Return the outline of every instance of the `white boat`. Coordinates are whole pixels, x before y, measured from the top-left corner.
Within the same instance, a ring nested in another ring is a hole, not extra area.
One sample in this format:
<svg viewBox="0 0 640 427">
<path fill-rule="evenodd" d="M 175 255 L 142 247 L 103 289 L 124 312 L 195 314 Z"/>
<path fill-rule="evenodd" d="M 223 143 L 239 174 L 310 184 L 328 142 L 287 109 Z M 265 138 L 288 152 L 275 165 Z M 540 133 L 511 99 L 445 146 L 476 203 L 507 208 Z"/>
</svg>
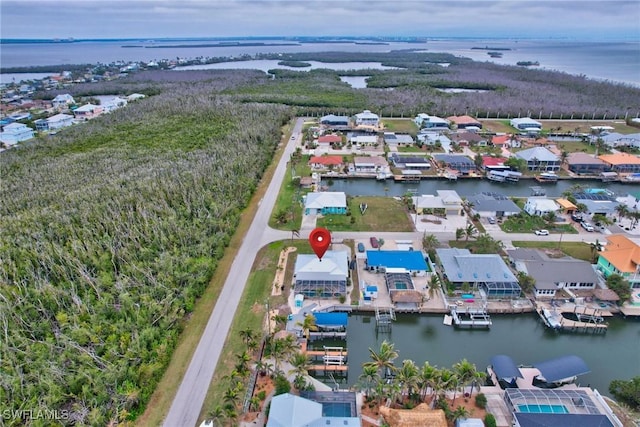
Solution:
<svg viewBox="0 0 640 427">
<path fill-rule="evenodd" d="M 552 172 L 545 172 L 535 176 L 535 178 L 538 182 L 549 183 L 553 183 L 557 182 L 558 178 L 558 175 Z"/>
<path fill-rule="evenodd" d="M 497 171 L 492 170 L 486 175 L 487 179 L 496 182 L 510 182 L 514 183 L 519 181 L 519 180 L 523 173 L 512 171 L 505 171 L 501 170 Z"/>
<path fill-rule="evenodd" d="M 626 182 L 640 182 L 640 173 L 633 173 L 631 174 L 626 176 L 624 180 Z"/>
</svg>

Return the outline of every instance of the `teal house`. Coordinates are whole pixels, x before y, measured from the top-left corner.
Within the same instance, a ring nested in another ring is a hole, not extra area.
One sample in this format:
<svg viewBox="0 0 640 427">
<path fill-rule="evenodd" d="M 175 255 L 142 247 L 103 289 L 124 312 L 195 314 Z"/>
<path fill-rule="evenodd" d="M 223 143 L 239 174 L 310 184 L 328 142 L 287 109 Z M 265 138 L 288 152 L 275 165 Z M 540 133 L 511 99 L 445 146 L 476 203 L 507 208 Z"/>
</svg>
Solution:
<svg viewBox="0 0 640 427">
<path fill-rule="evenodd" d="M 304 201 L 305 211 L 305 215 L 330 214 L 347 214 L 347 209 L 346 194 L 343 192 L 314 192 L 306 194 Z"/>
<path fill-rule="evenodd" d="M 628 281 L 632 289 L 640 289 L 640 246 L 622 234 L 617 234 L 606 237 L 608 242 L 605 250 L 600 252 L 597 264 L 597 269 L 602 272 L 605 277 L 615 274 L 621 275 L 624 279 Z"/>
</svg>

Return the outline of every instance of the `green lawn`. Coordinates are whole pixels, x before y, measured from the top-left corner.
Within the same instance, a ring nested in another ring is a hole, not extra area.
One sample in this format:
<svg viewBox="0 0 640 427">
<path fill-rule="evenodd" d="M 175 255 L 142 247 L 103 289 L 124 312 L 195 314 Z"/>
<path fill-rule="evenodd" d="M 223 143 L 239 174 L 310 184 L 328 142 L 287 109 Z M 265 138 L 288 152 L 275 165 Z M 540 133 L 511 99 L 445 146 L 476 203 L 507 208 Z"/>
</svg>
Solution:
<svg viewBox="0 0 640 427">
<path fill-rule="evenodd" d="M 516 130 L 508 123 L 511 121 L 504 119 L 506 120 L 479 120 L 483 126 L 483 130 L 488 132 L 505 133 L 512 133 Z"/>
<path fill-rule="evenodd" d="M 419 153 L 424 154 L 425 150 L 416 146 L 401 146 L 403 147 L 398 147 L 398 152 L 403 153 Z"/>
<path fill-rule="evenodd" d="M 387 231 L 392 232 L 413 231 L 413 226 L 401 201 L 388 197 L 380 197 L 368 196 L 366 197 L 349 197 L 347 202 L 351 215 L 327 215 L 321 218 L 318 218 L 317 225 L 328 229 L 332 231 Z M 359 206 L 362 203 L 367 204 L 367 211 L 362 215 Z"/>
<path fill-rule="evenodd" d="M 300 188 L 296 181 L 292 181 L 292 176 L 310 176 L 310 170 L 307 164 L 308 160 L 308 156 L 303 156 L 302 159 L 297 161 L 292 172 L 291 168 L 291 164 L 288 165 L 287 172 L 283 181 L 273 210 L 269 221 L 269 225 L 274 228 L 286 230 L 294 230 L 300 228 L 303 209 L 301 201 L 303 195 L 311 190 Z M 288 215 L 286 223 L 278 223 L 275 218 L 276 214 L 282 211 L 287 211 Z"/>
<path fill-rule="evenodd" d="M 563 242 L 559 244 L 559 242 L 539 241 L 513 241 L 512 243 L 515 247 L 543 249 L 557 249 L 559 245 L 562 252 L 565 254 L 574 258 L 592 262 L 592 258 L 593 250 L 591 244 L 580 242 Z"/>
<path fill-rule="evenodd" d="M 536 230 L 541 229 L 545 229 L 552 233 L 559 233 L 576 234 L 579 232 L 570 224 L 550 224 L 540 217 L 525 214 L 508 217 L 501 225 L 501 229 L 508 233 L 532 233 Z"/>
<path fill-rule="evenodd" d="M 417 134 L 418 128 L 414 121 L 411 119 L 403 119 L 381 118 L 383 123 L 386 131 L 411 134 L 415 136 Z"/>
</svg>

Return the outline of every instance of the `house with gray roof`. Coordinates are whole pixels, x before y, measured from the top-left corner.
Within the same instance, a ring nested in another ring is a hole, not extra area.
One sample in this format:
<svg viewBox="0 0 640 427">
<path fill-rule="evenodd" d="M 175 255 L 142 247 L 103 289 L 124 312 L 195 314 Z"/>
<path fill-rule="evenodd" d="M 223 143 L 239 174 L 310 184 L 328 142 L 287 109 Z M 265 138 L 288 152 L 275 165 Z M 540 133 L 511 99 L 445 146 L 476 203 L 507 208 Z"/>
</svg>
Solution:
<svg viewBox="0 0 640 427">
<path fill-rule="evenodd" d="M 331 114 L 321 117 L 320 124 L 331 127 L 348 127 L 350 122 L 350 118 L 346 116 L 339 116 Z"/>
<path fill-rule="evenodd" d="M 419 113 L 414 120 L 414 121 L 419 128 L 430 129 L 449 129 L 450 122 L 448 120 L 435 116 L 431 116 L 425 113 Z"/>
<path fill-rule="evenodd" d="M 387 146 L 392 147 L 406 146 L 410 146 L 414 145 L 415 141 L 413 139 L 411 135 L 405 134 L 398 134 L 391 132 L 385 132 L 383 138 L 384 138 L 384 142 Z"/>
<path fill-rule="evenodd" d="M 558 213 L 561 209 L 554 199 L 549 198 L 545 197 L 534 196 L 534 197 L 528 197 L 523 209 L 530 215 L 535 216 L 542 216 L 549 213 L 549 212 Z"/>
<path fill-rule="evenodd" d="M 587 207 L 587 211 L 590 215 L 599 214 L 611 217 L 616 215 L 615 209 L 620 203 L 615 198 L 614 194 L 606 190 L 597 191 L 589 190 L 572 193 L 576 200 L 576 204 L 582 204 Z"/>
<path fill-rule="evenodd" d="M 423 170 L 431 168 L 431 164 L 429 160 L 424 156 L 418 155 L 401 155 L 398 153 L 391 153 L 390 159 L 394 167 L 403 169 L 412 170 Z"/>
<path fill-rule="evenodd" d="M 447 147 L 451 145 L 451 140 L 444 134 L 439 132 L 435 132 L 431 131 L 432 132 L 422 132 L 417 135 L 416 139 L 424 144 L 431 146 L 435 146 L 438 142 L 442 145 Z"/>
<path fill-rule="evenodd" d="M 628 134 L 623 134 L 614 132 L 601 136 L 602 142 L 607 146 L 611 148 L 615 148 L 623 146 L 631 147 L 640 148 L 640 133 Z"/>
<path fill-rule="evenodd" d="M 542 147 L 534 147 L 532 148 L 516 152 L 514 157 L 526 160 L 528 170 L 533 171 L 559 171 L 561 164 L 560 158 L 546 148 Z"/>
<path fill-rule="evenodd" d="M 305 215 L 316 214 L 346 214 L 347 210 L 346 194 L 343 192 L 313 192 L 307 194 L 304 198 Z"/>
<path fill-rule="evenodd" d="M 455 190 L 437 190 L 437 195 L 427 194 L 413 197 L 413 202 L 419 212 L 428 212 L 446 215 L 460 215 L 462 211 L 462 199 Z"/>
<path fill-rule="evenodd" d="M 474 215 L 477 214 L 483 217 L 495 217 L 499 218 L 514 215 L 521 213 L 521 209 L 511 200 L 506 196 L 502 194 L 493 192 L 482 192 L 466 198 L 471 205 L 471 210 Z"/>
<path fill-rule="evenodd" d="M 298 254 L 295 264 L 294 271 L 294 293 L 313 298 L 337 298 L 340 296 L 345 296 L 349 274 L 349 256 L 347 251 L 334 251 L 328 250 L 320 260 L 315 254 Z"/>
<path fill-rule="evenodd" d="M 364 110 L 363 112 L 355 115 L 355 122 L 356 126 L 364 126 L 379 127 L 379 116 L 373 113 L 369 110 Z"/>
<path fill-rule="evenodd" d="M 562 289 L 580 290 L 595 289 L 598 283 L 598 276 L 593 267 L 590 263 L 570 257 L 556 258 L 550 258 L 543 252 L 538 250 L 521 248 L 513 250 L 506 250 L 510 261 L 518 271 L 525 273 L 535 280 L 535 298 L 551 298 L 555 297 L 556 292 Z"/>
<path fill-rule="evenodd" d="M 329 427 L 333 426 L 350 427 L 360 427 L 361 423 L 359 418 L 354 416 L 345 417 L 339 416 L 323 416 L 323 404 L 309 399 L 288 393 L 284 393 L 273 397 L 270 404 L 269 415 L 266 427 Z"/>
<path fill-rule="evenodd" d="M 474 161 L 466 155 L 436 154 L 432 157 L 440 164 L 444 164 L 444 167 L 459 171 L 464 174 L 477 170 Z"/>
<path fill-rule="evenodd" d="M 473 254 L 467 249 L 451 248 L 436 249 L 437 256 L 441 265 L 444 277 L 457 288 L 461 288 L 465 282 L 473 288 L 477 289 L 487 298 L 516 298 L 520 296 L 521 290 L 516 277 L 500 256 L 496 254 Z"/>
<path fill-rule="evenodd" d="M 580 152 L 569 153 L 566 161 L 568 166 L 569 171 L 579 175 L 599 175 L 600 173 L 608 171 L 609 167 L 605 162 L 598 158 L 586 153 Z"/>
</svg>

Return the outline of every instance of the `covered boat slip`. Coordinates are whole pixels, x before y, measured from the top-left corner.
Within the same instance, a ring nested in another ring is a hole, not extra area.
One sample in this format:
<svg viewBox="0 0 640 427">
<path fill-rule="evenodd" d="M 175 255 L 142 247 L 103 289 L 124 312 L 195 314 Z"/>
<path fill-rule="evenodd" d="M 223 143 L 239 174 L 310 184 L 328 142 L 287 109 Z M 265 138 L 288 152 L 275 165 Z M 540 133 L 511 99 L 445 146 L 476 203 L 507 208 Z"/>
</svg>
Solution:
<svg viewBox="0 0 640 427">
<path fill-rule="evenodd" d="M 584 361 L 579 357 L 574 355 L 570 355 L 534 364 L 533 366 L 540 371 L 540 375 L 534 378 L 534 384 L 540 387 L 552 387 L 573 381 L 576 377 L 590 372 L 590 370 Z"/>
<path fill-rule="evenodd" d="M 535 388 L 550 389 L 575 382 L 576 377 L 590 372 L 590 370 L 582 358 L 574 355 L 565 356 L 537 363 L 530 367 L 518 367 L 512 359 L 506 355 L 497 355 L 492 358 L 488 370 L 489 375 L 493 374 L 491 379 L 495 381 L 504 389 L 513 388 L 527 389 Z"/>
</svg>

